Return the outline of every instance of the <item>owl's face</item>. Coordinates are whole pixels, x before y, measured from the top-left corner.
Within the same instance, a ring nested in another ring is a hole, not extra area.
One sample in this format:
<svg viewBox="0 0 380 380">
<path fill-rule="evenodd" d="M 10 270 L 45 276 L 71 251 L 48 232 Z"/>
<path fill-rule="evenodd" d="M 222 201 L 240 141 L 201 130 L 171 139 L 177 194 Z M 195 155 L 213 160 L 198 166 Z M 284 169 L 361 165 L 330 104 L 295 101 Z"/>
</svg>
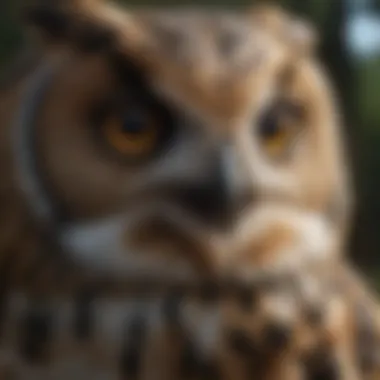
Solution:
<svg viewBox="0 0 380 380">
<path fill-rule="evenodd" d="M 123 277 L 136 275 L 169 279 L 185 279 L 205 275 L 227 273 L 231 268 L 266 267 L 299 262 L 303 256 L 321 257 L 335 249 L 345 209 L 344 168 L 339 140 L 337 115 L 327 81 L 311 52 L 311 37 L 308 29 L 288 16 L 258 10 L 244 14 L 183 11 L 126 11 L 102 4 L 82 5 L 70 10 L 52 9 L 35 9 L 29 17 L 58 44 L 48 55 L 54 74 L 39 108 L 36 126 L 38 154 L 45 183 L 51 198 L 58 202 L 67 216 L 67 222 L 59 235 L 64 249 L 78 261 L 97 271 Z M 56 17 L 54 27 L 45 20 Z"/>
</svg>

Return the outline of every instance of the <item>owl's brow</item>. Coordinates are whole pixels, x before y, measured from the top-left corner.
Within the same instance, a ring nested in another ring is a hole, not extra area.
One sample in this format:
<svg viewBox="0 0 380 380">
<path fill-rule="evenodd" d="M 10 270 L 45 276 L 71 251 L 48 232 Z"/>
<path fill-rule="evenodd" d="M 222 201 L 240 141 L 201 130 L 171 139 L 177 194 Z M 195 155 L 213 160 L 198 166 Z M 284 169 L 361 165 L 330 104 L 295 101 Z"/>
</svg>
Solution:
<svg viewBox="0 0 380 380">
<path fill-rule="evenodd" d="M 121 88 L 119 100 L 123 101 L 127 100 L 128 104 L 131 104 L 130 101 L 136 106 L 143 106 L 152 111 L 162 115 L 167 115 L 167 117 L 174 120 L 176 117 L 177 111 L 172 104 L 167 102 L 153 90 L 143 69 L 128 55 L 119 51 L 109 55 L 109 60 L 111 68 L 115 73 L 120 82 Z"/>
<path fill-rule="evenodd" d="M 134 62 L 132 58 L 122 53 L 118 52 L 109 55 L 111 67 L 116 74 L 124 91 L 134 97 L 137 101 L 141 101 L 145 104 L 153 105 L 156 107 L 168 109 L 167 105 L 154 93 L 142 68 L 138 64 Z"/>
<path fill-rule="evenodd" d="M 111 25 L 100 22 L 94 18 L 73 12 L 69 9 L 59 4 L 46 3 L 39 6 L 32 6 L 26 7 L 23 11 L 23 18 L 26 23 L 37 25 L 43 30 L 47 36 L 54 37 L 55 40 L 61 40 L 67 42 L 80 51 L 91 52 L 104 51 L 117 43 L 117 35 Z"/>
<path fill-rule="evenodd" d="M 116 74 L 118 78 L 122 81 L 122 84 L 127 86 L 136 90 L 143 90 L 146 92 L 148 89 L 147 80 L 145 74 L 142 69 L 138 64 L 134 62 L 133 58 L 126 54 L 122 53 L 116 49 L 112 49 L 108 54 L 109 61 L 112 69 Z"/>
</svg>

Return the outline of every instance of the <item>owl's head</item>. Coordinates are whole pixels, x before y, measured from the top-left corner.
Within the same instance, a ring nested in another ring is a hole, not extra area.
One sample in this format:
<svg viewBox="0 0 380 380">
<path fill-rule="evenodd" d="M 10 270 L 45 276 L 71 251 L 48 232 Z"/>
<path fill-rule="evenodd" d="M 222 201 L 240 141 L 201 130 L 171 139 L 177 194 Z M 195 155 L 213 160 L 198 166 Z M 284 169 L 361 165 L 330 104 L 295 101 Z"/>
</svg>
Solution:
<svg viewBox="0 0 380 380">
<path fill-rule="evenodd" d="M 64 250 L 79 262 L 104 274 L 181 279 L 212 273 L 223 273 L 231 268 L 265 268 L 299 262 L 305 257 L 317 258 L 332 254 L 340 244 L 346 225 L 349 205 L 345 162 L 342 150 L 337 109 L 329 84 L 314 54 L 315 35 L 307 25 L 278 9 L 257 8 L 242 12 L 184 9 L 162 10 L 128 10 L 96 1 L 77 0 L 63 4 L 55 3 L 30 8 L 26 18 L 43 39 L 46 48 L 43 63 L 27 87 L 20 108 L 17 140 L 26 155 L 22 160 L 22 149 L 16 150 L 16 170 L 22 172 L 29 182 L 23 186 L 31 207 L 39 214 L 39 205 L 56 223 L 57 235 Z"/>
</svg>

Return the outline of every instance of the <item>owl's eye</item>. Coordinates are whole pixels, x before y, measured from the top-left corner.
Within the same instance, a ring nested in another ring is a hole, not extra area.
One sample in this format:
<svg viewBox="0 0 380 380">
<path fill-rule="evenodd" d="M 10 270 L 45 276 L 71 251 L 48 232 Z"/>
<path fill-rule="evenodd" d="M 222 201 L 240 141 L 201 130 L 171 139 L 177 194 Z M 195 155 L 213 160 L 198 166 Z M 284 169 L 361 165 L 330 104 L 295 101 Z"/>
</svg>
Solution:
<svg viewBox="0 0 380 380">
<path fill-rule="evenodd" d="M 105 122 L 103 131 L 106 142 L 120 154 L 137 156 L 149 154 L 154 150 L 158 141 L 159 133 L 159 127 L 153 117 L 139 110 L 132 110 L 125 113 L 120 117 L 113 116 Z"/>
<path fill-rule="evenodd" d="M 100 126 L 101 135 L 107 146 L 119 155 L 128 159 L 143 159 L 150 156 L 161 148 L 171 135 L 173 130 L 172 126 L 172 122 L 168 114 L 155 108 L 133 106 L 122 112 L 108 112 L 107 116 L 103 117 Z"/>
<path fill-rule="evenodd" d="M 303 120 L 303 109 L 300 105 L 282 101 L 280 101 L 263 112 L 259 120 L 259 137 L 262 144 L 268 155 L 274 157 L 282 154 L 291 143 L 297 132 L 299 130 Z"/>
</svg>

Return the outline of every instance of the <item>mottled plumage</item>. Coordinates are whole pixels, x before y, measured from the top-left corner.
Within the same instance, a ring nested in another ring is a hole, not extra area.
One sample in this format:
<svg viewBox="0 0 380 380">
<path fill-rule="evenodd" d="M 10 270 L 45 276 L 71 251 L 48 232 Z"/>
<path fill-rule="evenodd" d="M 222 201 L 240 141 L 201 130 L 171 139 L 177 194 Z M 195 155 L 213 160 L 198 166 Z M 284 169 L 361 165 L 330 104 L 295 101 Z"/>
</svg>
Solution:
<svg viewBox="0 0 380 380">
<path fill-rule="evenodd" d="M 144 379 L 151 380 L 210 379 L 312 380 L 321 379 L 360 380 L 375 379 L 378 369 L 378 305 L 344 256 L 351 211 L 350 184 L 338 109 L 329 81 L 315 53 L 316 37 L 309 26 L 278 8 L 257 7 L 243 12 L 200 9 L 126 9 L 99 1 L 74 0 L 33 5 L 24 10 L 26 23 L 34 32 L 35 54 L 20 58 L 25 63 L 13 68 L 0 88 L 0 211 L 0 372 L 18 379 Z"/>
</svg>

